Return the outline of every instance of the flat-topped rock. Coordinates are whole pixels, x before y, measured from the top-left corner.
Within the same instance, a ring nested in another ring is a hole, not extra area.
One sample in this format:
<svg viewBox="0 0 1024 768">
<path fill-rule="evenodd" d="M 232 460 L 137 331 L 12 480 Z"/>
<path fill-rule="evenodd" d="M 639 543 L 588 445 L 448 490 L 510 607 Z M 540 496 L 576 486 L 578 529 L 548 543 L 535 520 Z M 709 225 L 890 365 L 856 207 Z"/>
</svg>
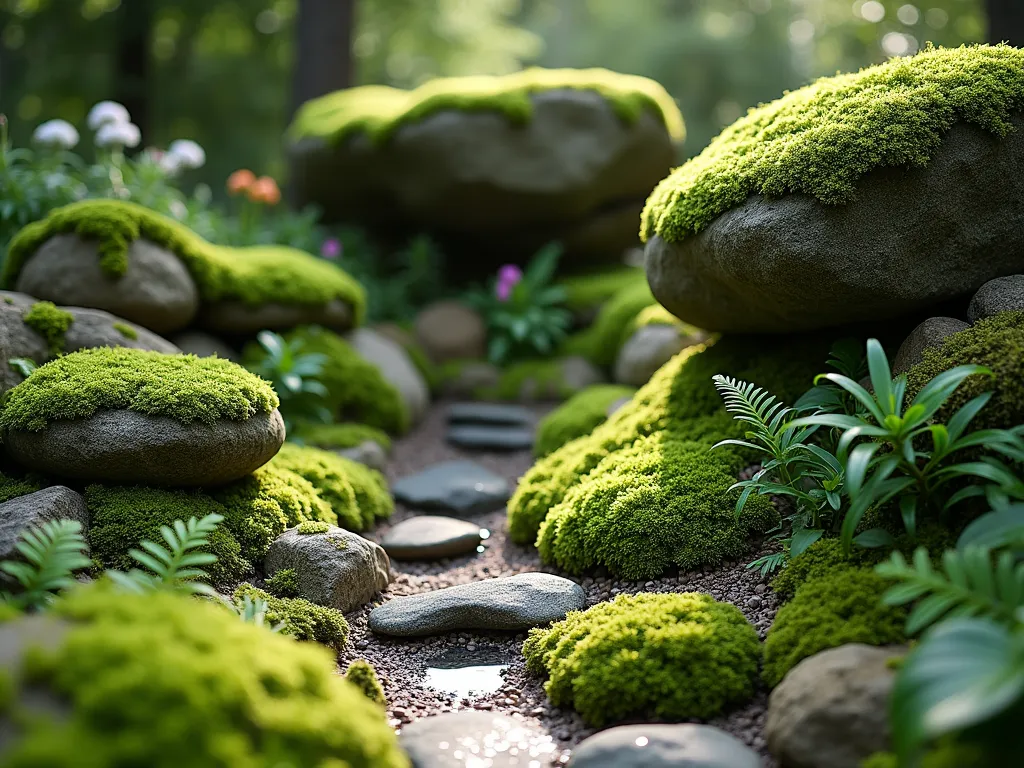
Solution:
<svg viewBox="0 0 1024 768">
<path fill-rule="evenodd" d="M 532 448 L 534 437 L 534 432 L 532 428 L 509 426 L 466 424 L 451 426 L 445 435 L 448 442 L 459 447 L 481 450 L 508 451 L 526 450 Z"/>
<path fill-rule="evenodd" d="M 507 716 L 477 711 L 465 711 L 438 715 L 419 720 L 403 728 L 399 737 L 400 744 L 409 756 L 415 768 L 464 768 L 477 764 L 491 768 L 526 768 L 531 765 L 547 765 L 556 750 L 552 737 L 539 728 Z"/>
<path fill-rule="evenodd" d="M 761 768 L 760 756 L 737 738 L 715 727 L 698 724 L 643 724 L 610 728 L 586 739 L 576 747 L 567 768 Z"/>
<path fill-rule="evenodd" d="M 424 636 L 446 632 L 476 629 L 518 631 L 560 620 L 570 611 L 583 609 L 587 603 L 583 588 L 569 579 L 545 573 L 525 573 L 514 576 L 487 580 L 450 587 L 423 594 L 396 598 L 374 609 L 369 616 L 369 628 L 376 633 L 397 636 Z"/>
<path fill-rule="evenodd" d="M 393 496 L 403 504 L 417 509 L 449 511 L 458 514 L 473 514 L 493 511 L 504 506 L 512 492 L 506 480 L 474 462 L 462 460 L 437 464 L 417 474 L 402 478 L 392 485 Z"/>
<path fill-rule="evenodd" d="M 454 518 L 440 516 L 420 515 L 401 522 L 391 528 L 381 539 L 380 544 L 392 558 L 402 560 L 429 560 L 460 555 L 474 552 L 484 538 L 485 531 L 475 524 Z"/>
<path fill-rule="evenodd" d="M 522 406 L 500 404 L 467 402 L 453 404 L 448 408 L 447 419 L 450 424 L 473 424 L 519 426 L 529 426 L 533 424 L 533 415 L 529 409 Z"/>
</svg>

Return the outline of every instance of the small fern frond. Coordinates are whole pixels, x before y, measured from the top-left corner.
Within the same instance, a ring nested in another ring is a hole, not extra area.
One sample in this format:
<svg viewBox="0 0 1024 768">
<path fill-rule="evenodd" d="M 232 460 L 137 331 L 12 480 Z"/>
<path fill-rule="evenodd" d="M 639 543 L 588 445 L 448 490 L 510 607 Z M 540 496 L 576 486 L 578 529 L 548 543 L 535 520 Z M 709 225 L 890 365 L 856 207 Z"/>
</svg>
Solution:
<svg viewBox="0 0 1024 768">
<path fill-rule="evenodd" d="M 242 622 L 265 627 L 278 634 L 285 626 L 283 622 L 273 625 L 269 625 L 267 616 L 269 609 L 266 599 L 259 598 L 254 600 L 250 595 L 244 595 L 240 602 L 228 601 Z"/>
<path fill-rule="evenodd" d="M 88 567 L 92 562 L 85 556 L 86 546 L 80 522 L 72 520 L 55 520 L 44 522 L 38 526 L 27 529 L 15 547 L 25 561 L 0 561 L 0 570 L 15 580 L 21 586 L 21 592 L 7 599 L 25 609 L 38 609 L 52 600 L 54 594 L 74 584 L 73 572 Z"/>
<path fill-rule="evenodd" d="M 916 634 L 945 617 L 983 616 L 1011 622 L 1024 603 L 1024 563 L 1017 564 L 1011 552 L 1001 552 L 993 565 L 990 550 L 974 546 L 961 550 L 949 550 L 944 553 L 941 571 L 933 566 L 926 549 L 920 547 L 915 551 L 912 563 L 908 563 L 901 553 L 894 551 L 890 560 L 875 567 L 878 575 L 903 582 L 888 589 L 882 600 L 889 605 L 902 605 L 916 601 L 907 621 L 907 634 Z"/>
<path fill-rule="evenodd" d="M 193 551 L 209 545 L 209 537 L 223 519 L 223 515 L 211 514 L 201 519 L 190 518 L 187 523 L 180 520 L 174 521 L 173 526 L 162 526 L 160 532 L 167 546 L 147 540 L 140 542 L 141 549 L 131 549 L 128 554 L 150 573 L 135 568 L 126 573 L 112 571 L 107 573 L 115 583 L 129 591 L 140 592 L 163 588 L 168 588 L 194 594 L 213 596 L 217 594 L 209 584 L 203 583 L 209 576 L 200 566 L 216 563 L 218 558 L 211 553 Z"/>
<path fill-rule="evenodd" d="M 775 454 L 777 450 L 783 428 L 792 409 L 787 407 L 773 395 L 751 383 L 742 382 L 728 376 L 714 375 L 713 381 L 724 403 L 726 409 L 735 419 L 752 425 L 754 429 L 746 436 L 760 441 Z"/>
</svg>

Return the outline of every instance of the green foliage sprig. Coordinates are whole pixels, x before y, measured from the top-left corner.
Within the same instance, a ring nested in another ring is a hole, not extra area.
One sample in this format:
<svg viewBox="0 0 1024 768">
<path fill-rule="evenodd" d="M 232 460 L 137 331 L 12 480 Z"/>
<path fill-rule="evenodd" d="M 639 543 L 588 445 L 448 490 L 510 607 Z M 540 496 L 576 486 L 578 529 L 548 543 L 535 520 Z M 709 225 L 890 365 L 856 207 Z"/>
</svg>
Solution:
<svg viewBox="0 0 1024 768">
<path fill-rule="evenodd" d="M 265 330 L 257 334 L 257 340 L 263 352 L 262 356 L 249 365 L 250 370 L 270 382 L 281 400 L 280 409 L 287 431 L 291 432 L 298 422 L 326 424 L 333 420 L 333 415 L 325 402 L 329 392 L 320 379 L 328 360 L 325 354 L 305 352 L 305 340 L 299 336 L 289 340 L 276 333 Z"/>
<path fill-rule="evenodd" d="M 17 593 L 2 592 L 3 601 L 21 609 L 32 610 L 42 608 L 52 600 L 56 593 L 69 587 L 75 583 L 73 572 L 90 566 L 91 562 L 85 555 L 86 545 L 80 522 L 72 520 L 44 521 L 40 526 L 27 529 L 14 547 L 25 561 L 9 560 L 0 562 L 0 570 L 15 580 L 21 588 Z"/>
</svg>

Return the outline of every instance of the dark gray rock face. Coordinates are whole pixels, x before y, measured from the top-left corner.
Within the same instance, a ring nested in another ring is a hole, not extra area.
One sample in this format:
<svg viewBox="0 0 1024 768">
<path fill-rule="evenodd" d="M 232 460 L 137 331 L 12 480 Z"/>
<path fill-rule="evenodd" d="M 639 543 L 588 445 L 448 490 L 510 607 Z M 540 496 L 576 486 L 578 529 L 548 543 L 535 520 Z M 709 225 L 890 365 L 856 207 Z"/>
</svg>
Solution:
<svg viewBox="0 0 1024 768">
<path fill-rule="evenodd" d="M 571 610 L 582 610 L 586 605 L 585 591 L 578 584 L 562 577 L 541 573 L 525 573 L 514 576 L 487 580 L 445 588 L 418 595 L 395 598 L 373 610 L 369 618 L 369 627 L 373 632 L 395 636 L 424 636 L 453 631 L 477 629 L 518 631 L 560 620 Z"/>
<path fill-rule="evenodd" d="M 557 748 L 550 735 L 538 728 L 507 716 L 475 711 L 463 711 L 438 715 L 422 719 L 404 727 L 399 737 L 400 744 L 410 757 L 414 768 L 465 768 L 470 765 L 469 758 L 479 758 L 478 763 L 492 768 L 527 768 L 533 761 L 538 765 L 548 765 Z"/>
<path fill-rule="evenodd" d="M 288 330 L 301 325 L 320 325 L 339 332 L 347 331 L 352 327 L 354 320 L 352 309 L 347 303 L 338 298 L 325 304 L 315 305 L 304 305 L 269 303 L 253 306 L 237 301 L 222 301 L 204 306 L 199 314 L 198 325 L 212 333 L 249 335 L 265 329 L 274 330 Z"/>
<path fill-rule="evenodd" d="M 446 434 L 447 441 L 459 447 L 480 450 L 505 451 L 515 451 L 528 449 L 532 447 L 534 439 L 534 430 L 530 428 L 466 424 L 460 424 L 449 428 Z"/>
<path fill-rule="evenodd" d="M 895 376 L 908 371 L 915 365 L 923 361 L 924 349 L 941 346 L 946 338 L 969 327 L 968 323 L 955 318 L 945 317 L 934 317 L 926 320 L 917 326 L 908 336 L 901 345 L 893 362 L 892 371 Z"/>
<path fill-rule="evenodd" d="M 280 414 L 276 409 L 271 413 L 260 413 L 244 421 L 221 420 L 212 426 L 196 422 L 184 424 L 174 419 L 124 410 L 99 411 L 89 418 L 53 422 L 39 432 L 8 431 L 3 436 L 6 451 L 14 460 L 28 468 L 44 473 L 83 481 L 166 486 L 207 486 L 223 484 L 242 478 L 269 461 L 279 450 L 285 439 L 285 428 Z"/>
<path fill-rule="evenodd" d="M 531 411 L 523 406 L 487 403 L 466 402 L 453 404 L 448 408 L 447 419 L 450 424 L 474 424 L 512 426 L 531 426 L 534 420 Z"/>
<path fill-rule="evenodd" d="M 1024 275 L 1018 274 L 994 279 L 987 282 L 978 289 L 971 301 L 968 310 L 968 319 L 971 323 L 1006 311 L 1019 310 L 1024 310 Z"/>
<path fill-rule="evenodd" d="M 299 596 L 318 604 L 333 607 L 345 612 L 362 606 L 387 587 L 390 581 L 390 562 L 387 554 L 379 545 L 355 534 L 333 526 L 325 533 L 303 534 L 296 528 L 288 529 L 272 543 L 264 559 L 264 571 L 270 576 L 285 568 L 293 569 L 296 574 Z"/>
<path fill-rule="evenodd" d="M 664 725 L 646 724 L 614 727 L 587 738 L 577 746 L 568 765 L 569 768 L 761 768 L 761 758 L 737 738 L 715 727 L 697 724 Z"/>
<path fill-rule="evenodd" d="M 673 245 L 656 236 L 647 243 L 645 257 L 648 278 L 655 297 L 676 316 L 708 331 L 778 333 L 805 330 L 911 314 L 943 301 L 970 294 L 992 278 L 1024 272 L 1024 229 L 1020 225 L 1020 200 L 1024 198 L 1024 119 L 1015 119 L 1016 128 L 1005 140 L 965 123 L 952 126 L 926 168 L 878 168 L 859 180 L 856 200 L 846 205 L 827 206 L 807 194 L 790 194 L 770 200 L 758 195 L 715 219 L 705 230 Z"/>
<path fill-rule="evenodd" d="M 482 530 L 479 526 L 466 521 L 442 516 L 418 515 L 397 524 L 387 531 L 381 539 L 380 544 L 391 557 L 398 560 L 432 560 L 474 552 L 482 540 Z"/>
<path fill-rule="evenodd" d="M 620 119 L 602 97 L 593 92 L 565 89 L 532 94 L 533 114 L 527 124 L 514 124 L 499 112 L 445 110 L 400 127 L 388 141 L 376 146 L 362 133 L 334 145 L 317 138 L 302 139 L 290 148 L 297 165 L 296 185 L 301 204 L 316 203 L 330 220 L 357 220 L 371 226 L 427 230 L 466 256 L 464 264 L 488 269 L 514 257 L 527 258 L 545 243 L 558 239 L 566 245 L 566 264 L 616 260 L 637 241 L 639 213 L 645 198 L 676 162 L 674 145 L 659 116 L 648 110 L 632 125 Z"/>
<path fill-rule="evenodd" d="M 62 486 L 52 486 L 39 491 L 16 498 L 0 504 L 0 560 L 10 559 L 17 556 L 15 545 L 26 529 L 54 520 L 73 520 L 81 523 L 83 536 L 88 529 L 89 523 L 89 515 L 84 498 L 72 489 Z"/>
<path fill-rule="evenodd" d="M 392 491 L 397 501 L 417 509 L 446 511 L 462 515 L 482 513 L 501 508 L 511 496 L 511 490 L 506 480 L 474 462 L 468 461 L 452 461 L 435 465 L 419 473 L 402 478 L 393 484 Z"/>
</svg>

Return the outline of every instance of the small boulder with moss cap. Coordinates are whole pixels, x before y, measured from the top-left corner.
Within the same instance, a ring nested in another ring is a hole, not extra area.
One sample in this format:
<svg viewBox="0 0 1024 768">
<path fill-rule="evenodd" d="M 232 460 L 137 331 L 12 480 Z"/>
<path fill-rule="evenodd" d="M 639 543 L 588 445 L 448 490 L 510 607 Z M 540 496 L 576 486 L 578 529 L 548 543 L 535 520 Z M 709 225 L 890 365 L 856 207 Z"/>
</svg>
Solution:
<svg viewBox="0 0 1024 768">
<path fill-rule="evenodd" d="M 85 481 L 171 486 L 203 486 L 223 484 L 244 477 L 273 458 L 284 442 L 285 433 L 276 395 L 268 383 L 230 361 L 119 348 L 99 348 L 72 353 L 42 366 L 11 391 L 0 421 L 5 446 L 10 457 L 27 468 L 53 475 Z"/>
<path fill-rule="evenodd" d="M 681 319 L 711 331 L 783 333 L 908 315 L 949 299 L 968 296 L 992 278 L 1024 271 L 1024 231 L 1020 226 L 1020 203 L 1024 188 L 1024 50 L 1002 45 L 930 49 L 857 72 L 823 79 L 749 112 L 663 181 L 648 200 L 641 223 L 647 274 L 657 300 Z"/>
</svg>

